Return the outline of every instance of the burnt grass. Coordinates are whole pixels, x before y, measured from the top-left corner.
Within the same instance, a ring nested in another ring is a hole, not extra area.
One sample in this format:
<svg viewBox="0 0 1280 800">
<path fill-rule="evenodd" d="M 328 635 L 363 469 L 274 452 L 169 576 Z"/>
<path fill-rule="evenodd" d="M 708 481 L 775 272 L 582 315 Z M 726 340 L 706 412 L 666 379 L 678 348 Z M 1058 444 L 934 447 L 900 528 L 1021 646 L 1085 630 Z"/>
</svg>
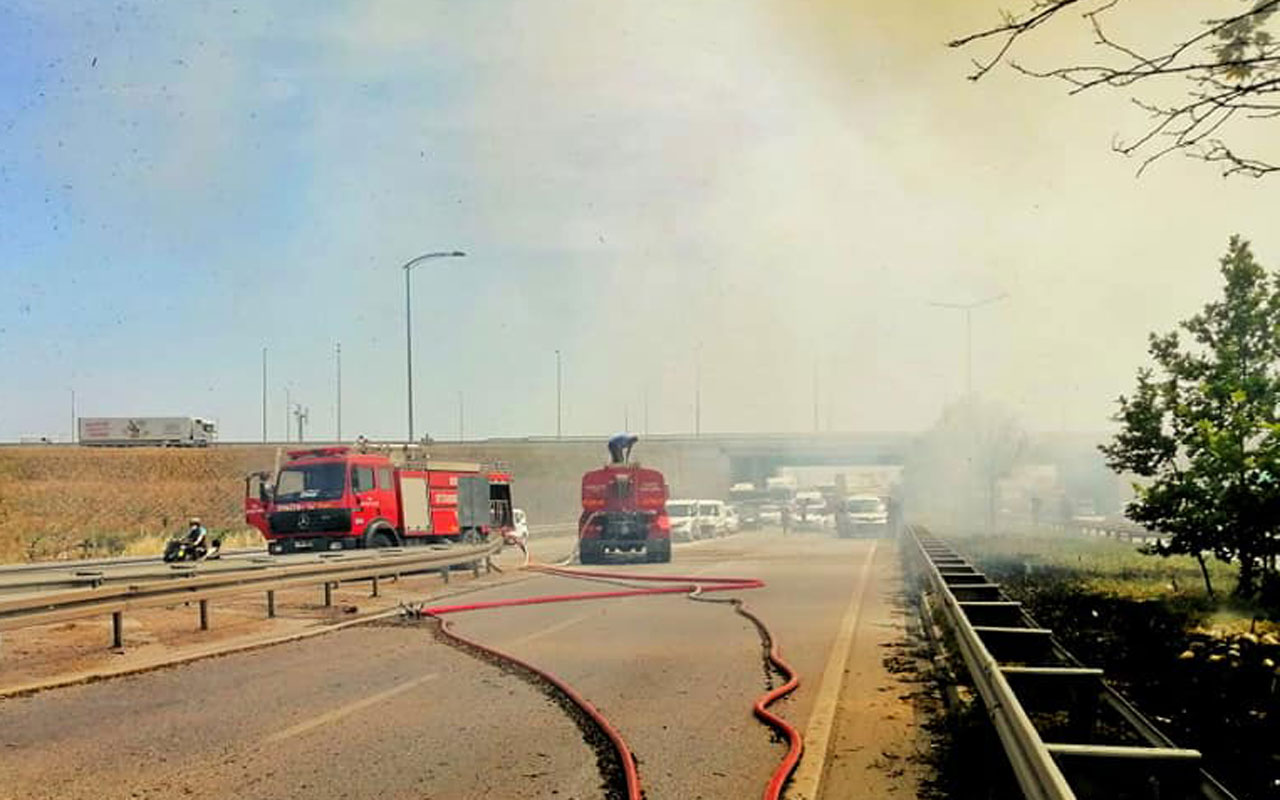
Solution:
<svg viewBox="0 0 1280 800">
<path fill-rule="evenodd" d="M 1176 595 L 1155 599 L 1135 599 L 1091 590 L 1077 570 L 1028 564 L 1014 558 L 979 559 L 979 567 L 1025 607 L 1041 626 L 1051 629 L 1058 640 L 1086 665 L 1104 668 L 1107 680 L 1180 747 L 1196 748 L 1204 754 L 1206 770 L 1240 798 L 1280 798 L 1280 701 L 1277 694 L 1280 658 L 1280 637 L 1248 633 L 1218 636 L 1195 631 L 1213 610 L 1204 598 Z"/>
</svg>

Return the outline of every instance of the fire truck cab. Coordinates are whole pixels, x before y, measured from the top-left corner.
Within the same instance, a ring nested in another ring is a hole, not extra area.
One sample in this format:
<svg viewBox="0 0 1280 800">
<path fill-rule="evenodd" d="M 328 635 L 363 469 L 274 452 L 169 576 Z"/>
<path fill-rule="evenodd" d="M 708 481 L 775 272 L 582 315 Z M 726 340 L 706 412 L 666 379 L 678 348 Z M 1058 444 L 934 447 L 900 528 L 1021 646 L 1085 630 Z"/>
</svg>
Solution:
<svg viewBox="0 0 1280 800">
<path fill-rule="evenodd" d="M 396 464 L 387 454 L 358 452 L 349 447 L 324 447 L 291 451 L 272 481 L 269 473 L 251 473 L 246 480 L 245 511 L 247 522 L 262 532 L 272 553 L 386 547 L 446 541 L 482 542 L 493 532 L 501 534 L 514 527 L 510 474 L 471 463 L 425 461 Z"/>
</svg>

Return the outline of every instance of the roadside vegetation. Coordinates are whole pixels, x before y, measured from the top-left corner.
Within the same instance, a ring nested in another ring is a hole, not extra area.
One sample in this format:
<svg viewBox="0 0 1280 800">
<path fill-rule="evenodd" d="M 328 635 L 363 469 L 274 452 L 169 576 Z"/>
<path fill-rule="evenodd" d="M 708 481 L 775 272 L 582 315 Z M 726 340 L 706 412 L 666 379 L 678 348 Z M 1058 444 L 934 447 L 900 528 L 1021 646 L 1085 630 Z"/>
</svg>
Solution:
<svg viewBox="0 0 1280 800">
<path fill-rule="evenodd" d="M 1158 559 L 1140 553 L 1135 545 L 1073 533 L 954 536 L 953 541 L 987 573 L 1086 664 L 1103 667 L 1109 680 L 1181 746 L 1199 749 L 1206 755 L 1209 770 L 1240 797 L 1280 799 L 1280 625 L 1269 619 L 1265 608 L 1237 596 L 1209 598 L 1201 581 L 1199 564 L 1187 555 Z M 1211 574 L 1229 592 L 1235 573 L 1228 564 L 1210 564 Z"/>
<path fill-rule="evenodd" d="M 214 536 L 222 538 L 226 547 L 242 547 L 258 543 L 260 536 L 244 524 L 242 511 L 243 483 L 240 475 L 271 465 L 272 451 L 249 448 L 230 450 L 188 450 L 141 448 L 135 450 L 33 447 L 0 449 L 0 563 L 91 557 L 159 554 L 167 538 L 183 531 L 187 517 L 199 516 Z"/>
</svg>

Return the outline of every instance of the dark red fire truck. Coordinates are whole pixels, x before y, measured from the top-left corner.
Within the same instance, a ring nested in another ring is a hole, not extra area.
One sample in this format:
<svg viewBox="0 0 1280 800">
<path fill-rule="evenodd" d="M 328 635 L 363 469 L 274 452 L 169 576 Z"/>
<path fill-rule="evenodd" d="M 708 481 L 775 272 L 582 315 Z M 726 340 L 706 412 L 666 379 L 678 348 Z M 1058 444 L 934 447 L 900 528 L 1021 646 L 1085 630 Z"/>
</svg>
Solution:
<svg viewBox="0 0 1280 800">
<path fill-rule="evenodd" d="M 624 434 L 612 438 L 609 443 L 611 463 L 583 475 L 581 487 L 582 512 L 579 523 L 579 557 L 582 564 L 601 563 L 607 553 L 644 554 L 645 560 L 651 562 L 669 562 L 671 557 L 670 525 L 666 510 L 668 490 L 663 474 L 659 470 L 645 468 L 629 460 L 630 451 L 637 439 L 634 435 Z"/>
<path fill-rule="evenodd" d="M 360 452 L 348 447 L 320 447 L 288 452 L 288 459 L 274 476 L 261 472 L 251 474 L 246 481 L 245 510 L 247 522 L 262 532 L 272 553 L 383 547 L 446 541 L 483 542 L 493 533 L 502 534 L 514 528 L 510 473 L 471 463 L 426 461 L 394 463 L 388 454 Z"/>
</svg>

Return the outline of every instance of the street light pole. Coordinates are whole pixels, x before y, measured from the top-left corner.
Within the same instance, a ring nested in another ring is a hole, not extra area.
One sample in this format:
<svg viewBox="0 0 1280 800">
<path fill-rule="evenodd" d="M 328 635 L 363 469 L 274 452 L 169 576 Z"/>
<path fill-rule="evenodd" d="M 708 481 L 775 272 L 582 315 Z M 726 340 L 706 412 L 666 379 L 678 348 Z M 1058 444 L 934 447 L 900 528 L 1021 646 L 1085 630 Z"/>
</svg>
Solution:
<svg viewBox="0 0 1280 800">
<path fill-rule="evenodd" d="M 262 439 L 263 443 L 267 443 L 267 416 L 268 412 L 267 389 L 267 347 L 262 347 Z"/>
<path fill-rule="evenodd" d="M 816 434 L 820 429 L 819 408 L 819 381 L 818 364 L 816 360 L 813 365 L 812 385 L 813 421 L 813 429 Z"/>
<path fill-rule="evenodd" d="M 414 440 L 413 412 L 412 343 L 411 290 L 410 273 L 414 267 L 426 261 L 439 258 L 464 257 L 465 253 L 461 251 L 438 251 L 424 254 L 411 259 L 402 266 L 405 276 L 406 337 L 407 373 L 408 438 L 411 444 Z"/>
<path fill-rule="evenodd" d="M 336 436 L 337 442 L 342 443 L 342 374 L 341 345 L 339 341 L 335 346 L 336 368 Z"/>
<path fill-rule="evenodd" d="M 556 439 L 562 438 L 562 374 L 561 351 L 555 349 L 556 361 Z"/>
<path fill-rule="evenodd" d="M 972 310 L 991 304 L 1008 297 L 1008 293 L 1001 293 L 981 300 L 968 303 L 952 303 L 934 302 L 929 304 L 938 307 L 963 311 L 966 333 L 966 399 L 973 396 L 973 375 L 972 336 Z"/>
<path fill-rule="evenodd" d="M 695 437 L 699 437 L 701 429 L 701 344 L 695 350 L 695 420 L 694 433 Z"/>
</svg>

